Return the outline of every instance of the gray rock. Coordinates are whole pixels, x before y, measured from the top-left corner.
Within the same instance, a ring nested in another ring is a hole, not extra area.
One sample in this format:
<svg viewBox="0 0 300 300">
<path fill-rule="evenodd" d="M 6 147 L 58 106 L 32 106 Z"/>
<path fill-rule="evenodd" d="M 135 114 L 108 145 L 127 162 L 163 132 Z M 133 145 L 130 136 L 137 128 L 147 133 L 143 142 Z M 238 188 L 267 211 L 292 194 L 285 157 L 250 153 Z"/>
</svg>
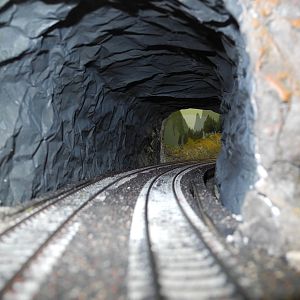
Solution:
<svg viewBox="0 0 300 300">
<path fill-rule="evenodd" d="M 30 40 L 27 36 L 23 35 L 22 31 L 16 28 L 7 26 L 8 27 L 4 27 L 0 28 L 0 40 L 2 41 L 0 45 L 0 63 L 13 58 L 17 57 L 23 53 L 29 48 L 30 44 Z"/>
<path fill-rule="evenodd" d="M 300 249 L 299 235 L 300 221 L 300 205 L 299 201 L 300 189 L 299 159 L 300 155 L 299 115 L 300 111 L 299 99 L 300 95 L 299 91 L 300 73 L 299 67 L 300 31 L 300 11 L 299 0 L 295 6 L 292 2 L 284 1 L 273 1 L 255 2 L 241 1 L 243 5 L 243 16 L 240 20 L 242 30 L 246 37 L 251 64 L 250 70 L 253 75 L 253 87 L 250 96 L 256 108 L 255 134 L 257 143 L 256 148 L 258 164 L 258 180 L 253 187 L 253 191 L 247 196 L 243 210 L 245 222 L 241 228 L 242 232 L 252 239 L 256 245 L 261 246 L 270 252 L 281 255 L 287 252 Z M 276 206 L 277 216 L 272 215 Z M 266 198 L 269 205 L 265 205 Z"/>
<path fill-rule="evenodd" d="M 70 4 L 63 2 L 27 1 L 7 4 L 0 13 L 1 30 L 11 30 L 3 37 L 8 42 L 2 45 L 7 51 L 2 55 L 0 104 L 5 108 L 1 110 L 0 175 L 0 198 L 6 206 L 27 200 L 49 190 L 54 190 L 67 183 L 91 177 L 109 171 L 117 171 L 159 162 L 159 139 L 161 123 L 171 112 L 181 108 L 196 107 L 217 110 L 224 94 L 228 95 L 228 100 L 235 92 L 236 52 L 231 37 L 222 32 L 224 26 L 233 36 L 238 36 L 234 22 L 221 4 L 216 7 L 216 2 L 164 2 L 159 4 L 152 0 L 143 4 L 131 2 L 127 5 L 114 1 L 103 4 L 90 1 L 75 1 Z M 223 195 L 228 191 L 227 172 L 220 177 Z M 228 132 L 235 130 L 238 125 L 234 125 Z M 227 143 L 232 143 L 228 133 Z M 237 201 L 237 208 L 242 200 Z"/>
<path fill-rule="evenodd" d="M 276 254 L 299 246 L 293 239 L 293 229 L 299 227 L 299 173 L 300 141 L 299 128 L 300 36 L 300 7 L 286 1 L 226 1 L 213 0 L 124 2 L 120 1 L 97 2 L 93 1 L 30 1 L 0 1 L 0 135 L 0 198 L 3 205 L 12 205 L 69 183 L 107 172 L 133 168 L 159 162 L 161 124 L 170 113 L 179 109 L 191 107 L 221 111 L 223 120 L 222 152 L 217 162 L 217 185 L 220 192 L 220 201 L 234 213 L 243 212 L 245 221 L 240 230 L 255 243 Z M 272 207 L 277 207 L 281 216 L 273 218 Z"/>
</svg>

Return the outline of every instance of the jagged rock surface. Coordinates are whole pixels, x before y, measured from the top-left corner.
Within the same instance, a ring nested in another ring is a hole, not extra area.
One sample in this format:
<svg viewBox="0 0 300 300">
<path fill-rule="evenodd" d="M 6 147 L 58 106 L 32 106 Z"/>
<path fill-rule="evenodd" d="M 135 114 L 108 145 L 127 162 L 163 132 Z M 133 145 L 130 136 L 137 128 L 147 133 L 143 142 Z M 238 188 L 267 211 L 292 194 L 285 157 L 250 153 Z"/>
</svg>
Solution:
<svg viewBox="0 0 300 300">
<path fill-rule="evenodd" d="M 0 199 L 2 204 L 10 205 L 27 200 L 49 190 L 54 190 L 72 181 L 76 181 L 110 171 L 117 171 L 159 162 L 159 140 L 161 123 L 170 113 L 179 109 L 193 107 L 221 111 L 223 116 L 222 151 L 217 163 L 217 181 L 223 205 L 239 214 L 246 194 L 243 210 L 244 222 L 240 229 L 253 242 L 276 254 L 281 254 L 288 250 L 300 249 L 299 241 L 295 237 L 295 229 L 300 227 L 299 207 L 300 184 L 299 96 L 300 0 L 290 2 L 277 0 L 256 2 L 229 0 L 224 2 L 216 0 L 132 1 L 13 1 L 5 0 L 0 2 L 0 136 Z M 248 46 L 238 30 L 240 25 Z"/>
<path fill-rule="evenodd" d="M 235 40 L 240 39 L 235 22 L 219 1 L 171 1 L 157 1 L 127 2 L 109 1 L 98 3 L 94 1 L 51 2 L 45 1 L 6 1 L 0 10 L 0 33 L 1 43 L 0 48 L 1 80 L 0 101 L 1 105 L 0 116 L 0 198 L 5 205 L 27 200 L 43 192 L 55 189 L 69 182 L 89 178 L 101 173 L 137 167 L 159 162 L 159 132 L 162 120 L 177 109 L 192 107 L 218 110 L 223 97 L 224 124 L 224 140 L 225 146 L 220 162 L 219 182 L 224 203 L 233 209 L 238 210 L 248 182 L 242 181 L 244 170 L 251 169 L 253 152 L 247 153 L 248 157 L 241 157 L 250 142 L 250 135 L 245 135 L 241 143 L 240 135 L 251 131 L 250 127 L 240 125 L 251 120 L 251 113 L 246 112 L 248 103 L 237 97 L 237 79 L 240 75 L 237 70 L 238 52 L 235 48 Z M 235 180 L 241 182 L 239 196 L 230 187 Z M 234 205 L 229 204 L 233 195 L 236 201 Z M 237 102 L 242 103 L 235 109 Z"/>
<path fill-rule="evenodd" d="M 241 26 L 246 38 L 251 64 L 249 72 L 253 77 L 252 81 L 251 100 L 256 108 L 256 114 L 255 131 L 257 151 L 257 169 L 258 179 L 252 191 L 247 194 L 243 209 L 244 223 L 241 227 L 243 234 L 249 237 L 250 241 L 263 247 L 273 254 L 282 255 L 290 250 L 300 250 L 299 230 L 300 226 L 300 122 L 299 116 L 300 112 L 300 5 L 300 0 L 291 1 L 275 0 L 249 2 L 245 0 L 241 1 L 243 10 L 240 19 Z"/>
</svg>

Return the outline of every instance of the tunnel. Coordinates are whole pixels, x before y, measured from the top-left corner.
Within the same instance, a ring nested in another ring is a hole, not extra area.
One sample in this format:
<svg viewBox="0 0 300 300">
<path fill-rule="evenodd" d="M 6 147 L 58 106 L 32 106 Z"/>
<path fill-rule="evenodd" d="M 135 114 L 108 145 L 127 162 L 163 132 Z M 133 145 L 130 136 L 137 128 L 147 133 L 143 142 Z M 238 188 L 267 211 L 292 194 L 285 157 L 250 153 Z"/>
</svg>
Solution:
<svg viewBox="0 0 300 300">
<path fill-rule="evenodd" d="M 111 172 L 117 172 L 160 163 L 160 131 L 163 120 L 176 110 L 188 108 L 208 109 L 222 114 L 222 150 L 217 160 L 216 181 L 222 204 L 234 213 L 240 214 L 247 194 L 270 168 L 262 167 L 262 160 L 269 155 L 262 150 L 259 155 L 257 148 L 263 140 L 258 132 L 264 125 L 261 117 L 257 117 L 257 108 L 252 96 L 258 86 L 253 78 L 253 62 L 255 58 L 248 46 L 253 42 L 249 37 L 252 28 L 242 21 L 242 6 L 234 1 L 225 2 L 216 0 L 124 1 L 6 1 L 0 3 L 0 101 L 1 105 L 0 116 L 0 193 L 1 205 L 8 206 L 27 201 L 48 191 L 53 191 L 68 184 Z M 253 208 L 249 202 L 247 213 L 251 220 Z M 268 112 L 267 103 L 261 111 Z"/>
<path fill-rule="evenodd" d="M 238 25 L 225 7 L 197 2 L 197 9 L 178 3 L 167 2 L 163 5 L 151 1 L 131 2 L 82 2 L 70 5 L 45 1 L 38 3 L 8 3 L 2 10 L 8 21 L 2 28 L 2 37 L 13 36 L 12 44 L 2 45 L 11 51 L 2 50 L 2 86 L 1 99 L 4 107 L 1 118 L 3 135 L 1 157 L 1 194 L 8 204 L 29 199 L 49 190 L 54 190 L 72 181 L 78 181 L 111 171 L 119 171 L 159 163 L 159 130 L 163 119 L 174 110 L 191 107 L 222 111 L 224 118 L 224 141 L 228 147 L 220 158 L 219 179 L 221 190 L 230 190 L 232 177 L 244 186 L 228 205 L 232 210 L 239 210 L 247 182 L 245 172 L 251 172 L 251 142 L 250 138 L 251 108 L 246 98 L 235 100 L 239 79 L 239 53 L 234 38 L 239 35 Z M 227 155 L 244 154 L 248 147 L 248 171 L 241 160 L 227 172 L 221 171 L 230 166 Z M 243 143 L 237 141 L 237 137 L 230 134 L 235 126 L 244 138 Z M 32 21 L 24 27 L 24 16 L 29 14 Z"/>
</svg>

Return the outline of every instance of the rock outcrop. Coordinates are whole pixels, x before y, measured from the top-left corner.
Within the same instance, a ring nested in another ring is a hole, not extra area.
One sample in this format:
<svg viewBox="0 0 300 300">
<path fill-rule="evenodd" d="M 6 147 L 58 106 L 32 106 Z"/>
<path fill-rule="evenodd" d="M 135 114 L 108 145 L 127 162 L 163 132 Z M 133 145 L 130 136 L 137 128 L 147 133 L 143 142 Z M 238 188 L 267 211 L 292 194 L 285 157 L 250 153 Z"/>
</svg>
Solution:
<svg viewBox="0 0 300 300">
<path fill-rule="evenodd" d="M 281 255 L 294 249 L 300 250 L 299 230 L 300 226 L 300 90 L 300 24 L 300 0 L 291 1 L 273 0 L 249 2 L 245 0 L 241 1 L 243 10 L 239 18 L 242 30 L 245 34 L 251 65 L 249 72 L 252 76 L 251 100 L 256 110 L 255 130 L 256 144 L 257 173 L 258 179 L 252 190 L 247 194 L 243 208 L 244 223 L 241 227 L 243 234 L 248 236 L 250 241 L 264 247 L 271 253 Z"/>
<path fill-rule="evenodd" d="M 4 0 L 0 5 L 0 185 L 0 197 L 2 205 L 11 205 L 28 200 L 46 191 L 54 190 L 72 181 L 77 181 L 110 171 L 118 171 L 159 162 L 161 123 L 171 112 L 188 107 L 207 109 L 221 112 L 223 121 L 222 152 L 217 163 L 217 180 L 222 203 L 234 213 L 243 213 L 244 223 L 239 230 L 252 241 L 275 253 L 281 254 L 285 251 L 300 247 L 293 233 L 293 228 L 299 228 L 300 158 L 299 112 L 300 108 L 300 72 L 298 66 L 300 62 L 300 2 L 275 0 L 257 1 L 184 0 L 164 1 L 14 1 Z"/>
<path fill-rule="evenodd" d="M 192 107 L 218 110 L 223 96 L 227 96 L 229 102 L 234 89 L 236 62 L 235 42 L 227 33 L 238 34 L 235 22 L 223 6 L 213 2 L 193 1 L 189 3 L 178 1 L 137 1 L 78 1 L 69 2 L 61 1 L 7 1 L 2 4 L 0 15 L 0 79 L 1 83 L 0 98 L 1 109 L 0 114 L 0 198 L 3 204 L 8 205 L 27 200 L 46 191 L 55 189 L 71 181 L 76 181 L 110 171 L 117 171 L 159 162 L 159 133 L 162 120 L 177 109 Z"/>
</svg>

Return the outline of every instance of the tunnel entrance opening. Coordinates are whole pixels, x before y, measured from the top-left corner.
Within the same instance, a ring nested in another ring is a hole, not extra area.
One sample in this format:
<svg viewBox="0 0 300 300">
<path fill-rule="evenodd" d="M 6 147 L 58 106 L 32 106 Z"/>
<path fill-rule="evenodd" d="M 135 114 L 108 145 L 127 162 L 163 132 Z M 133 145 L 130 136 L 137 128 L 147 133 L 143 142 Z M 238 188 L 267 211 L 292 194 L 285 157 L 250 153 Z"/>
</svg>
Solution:
<svg viewBox="0 0 300 300">
<path fill-rule="evenodd" d="M 275 247 L 284 248 L 288 239 L 292 245 L 293 234 L 285 234 L 293 231 L 300 219 L 290 212 L 299 209 L 299 127 L 299 71 L 295 62 L 299 61 L 299 23 L 294 4 L 284 1 L 240 1 L 242 6 L 236 1 L 154 1 L 150 0 L 140 1 L 15 1 L 5 0 L 0 3 L 0 96 L 0 206 L 11 206 L 31 199 L 48 191 L 53 191 L 71 182 L 76 182 L 112 171 L 121 171 L 160 162 L 160 133 L 162 121 L 173 112 L 191 107 L 212 110 L 222 114 L 222 149 L 217 161 L 216 179 L 222 202 L 231 212 L 240 213 L 243 205 L 249 228 L 243 231 L 250 232 L 262 244 L 281 242 Z M 280 208 L 280 217 L 289 222 L 278 221 L 272 202 Z M 278 238 L 278 231 L 286 223 L 287 231 L 281 231 L 282 238 Z M 273 235 L 268 234 L 273 227 Z M 287 44 L 294 45 L 292 50 Z"/>
<path fill-rule="evenodd" d="M 184 161 L 200 161 L 210 159 L 216 159 L 221 150 L 221 116 L 209 110 L 191 109 L 191 108 L 174 112 L 163 121 L 161 131 L 161 162 Z"/>
<path fill-rule="evenodd" d="M 2 71 L 0 75 L 1 84 L 0 97 L 2 105 L 0 131 L 2 138 L 0 142 L 0 196 L 3 205 L 11 205 L 31 199 L 47 191 L 55 190 L 67 184 L 110 172 L 122 171 L 160 162 L 160 135 L 161 123 L 171 112 L 191 107 L 223 112 L 222 150 L 217 163 L 217 180 L 223 203 L 232 211 L 239 212 L 246 192 L 252 182 L 255 171 L 254 147 L 252 126 L 253 118 L 252 105 L 248 96 L 249 84 L 248 61 L 238 24 L 225 5 L 198 1 L 190 5 L 179 1 L 166 1 L 162 3 L 149 0 L 130 4 L 116 1 L 104 3 L 95 1 L 73 2 L 69 6 L 63 2 L 41 1 L 38 7 L 33 1 L 10 3 L 1 9 L 1 24 L 5 24 L 0 33 L 8 42 L 1 44 L 0 60 Z M 28 16 L 26 26 L 24 26 L 24 15 Z"/>
</svg>

